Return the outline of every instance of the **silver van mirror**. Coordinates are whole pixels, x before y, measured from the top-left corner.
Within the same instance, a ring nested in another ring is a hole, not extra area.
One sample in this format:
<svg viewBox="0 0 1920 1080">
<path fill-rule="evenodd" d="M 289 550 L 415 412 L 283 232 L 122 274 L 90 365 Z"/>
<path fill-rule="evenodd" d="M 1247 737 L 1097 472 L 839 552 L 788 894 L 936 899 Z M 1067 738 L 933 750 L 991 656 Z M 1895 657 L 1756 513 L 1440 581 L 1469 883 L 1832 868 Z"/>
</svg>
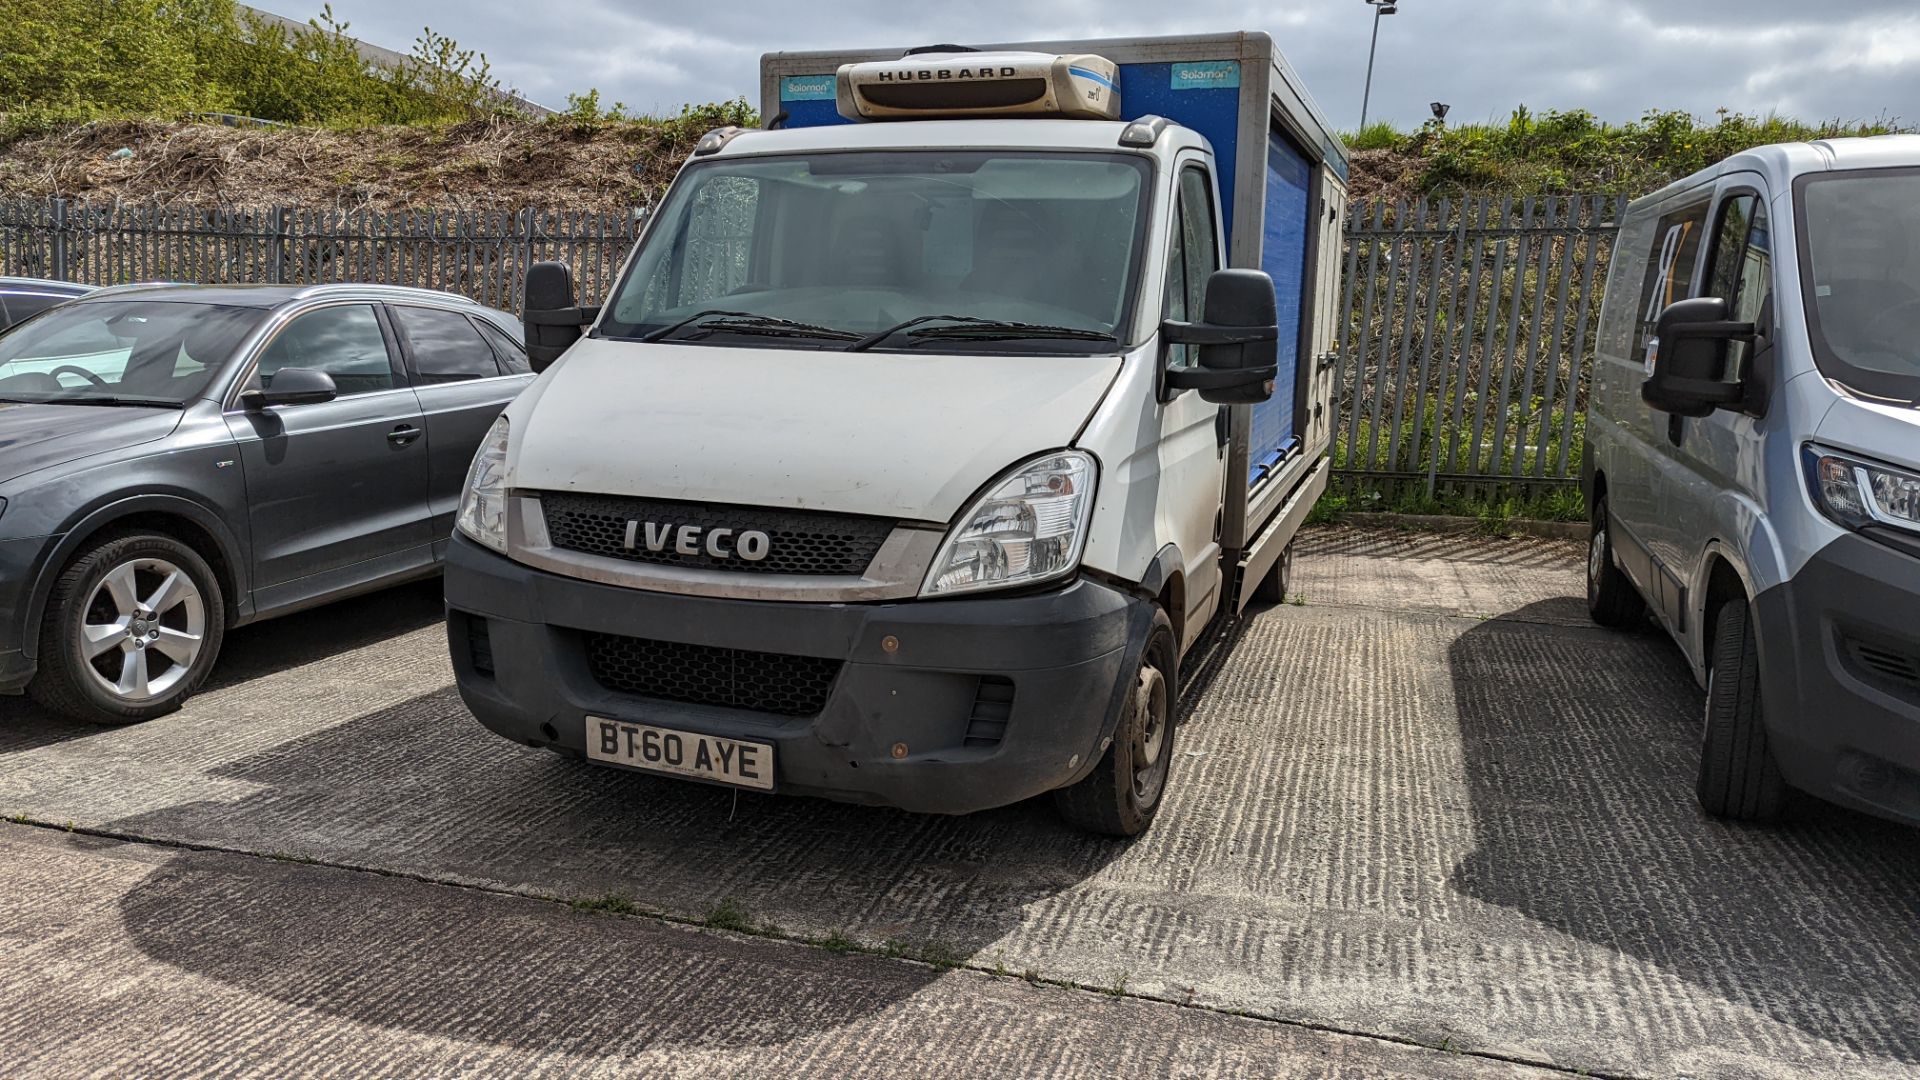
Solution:
<svg viewBox="0 0 1920 1080">
<path fill-rule="evenodd" d="M 1727 301 L 1716 297 L 1700 297 L 1676 302 L 1665 309 L 1657 321 L 1647 378 L 1641 387 L 1642 400 L 1655 409 L 1680 416 L 1704 417 L 1719 409 L 1741 406 L 1747 397 L 1743 385 L 1725 380 L 1729 343 L 1754 340 L 1755 324 L 1727 320 Z"/>
</svg>

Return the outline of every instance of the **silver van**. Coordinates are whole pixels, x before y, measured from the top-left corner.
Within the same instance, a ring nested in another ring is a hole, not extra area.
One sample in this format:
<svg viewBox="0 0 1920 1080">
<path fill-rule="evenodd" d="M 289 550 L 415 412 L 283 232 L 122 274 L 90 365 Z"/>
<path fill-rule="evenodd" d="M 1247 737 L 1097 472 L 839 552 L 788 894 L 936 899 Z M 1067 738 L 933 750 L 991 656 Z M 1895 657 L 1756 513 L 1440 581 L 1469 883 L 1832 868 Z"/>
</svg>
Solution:
<svg viewBox="0 0 1920 1080">
<path fill-rule="evenodd" d="M 1584 476 L 1592 521 L 1588 578 L 1589 613 L 1602 626 L 1635 627 L 1649 613 L 1681 646 L 1707 695 L 1697 787 L 1700 804 L 1714 816 L 1761 821 L 1778 815 L 1791 788 L 1883 816 L 1920 824 L 1920 136 L 1892 136 L 1765 147 L 1741 154 L 1631 204 L 1610 268 L 1589 408 Z"/>
</svg>

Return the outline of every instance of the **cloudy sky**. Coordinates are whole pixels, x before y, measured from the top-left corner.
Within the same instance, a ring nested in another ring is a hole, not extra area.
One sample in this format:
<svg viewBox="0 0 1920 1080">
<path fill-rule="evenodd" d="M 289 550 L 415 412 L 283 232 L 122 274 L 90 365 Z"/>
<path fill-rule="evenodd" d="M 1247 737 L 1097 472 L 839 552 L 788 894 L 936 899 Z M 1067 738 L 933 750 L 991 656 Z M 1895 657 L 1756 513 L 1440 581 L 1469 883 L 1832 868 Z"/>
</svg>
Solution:
<svg viewBox="0 0 1920 1080">
<path fill-rule="evenodd" d="M 1900 119 L 1920 123 L 1920 12 L 1905 0 L 1401 0 L 1398 14 L 1382 19 L 1371 115 L 1407 126 L 1425 120 L 1430 100 L 1451 103 L 1453 121 L 1504 118 L 1519 103 L 1534 109 L 1585 107 L 1610 120 L 1633 119 L 1649 108 L 1684 108 L 1704 116 L 1721 107 L 1758 114 L 1773 110 L 1807 119 Z M 757 95 L 757 59 L 763 51 L 1261 29 L 1273 34 L 1335 126 L 1350 129 L 1358 119 L 1372 9 L 1362 0 L 1306 0 L 1260 4 L 1205 0 L 996 0 L 936 5 L 903 0 L 808 3 L 788 0 L 333 0 L 334 11 L 367 41 L 405 52 L 424 25 L 486 53 L 500 77 L 537 102 L 560 108 L 569 93 L 597 86 L 605 97 L 645 111 L 675 111 L 682 103 Z M 295 0 L 266 0 L 258 5 L 298 19 L 312 15 Z"/>
</svg>

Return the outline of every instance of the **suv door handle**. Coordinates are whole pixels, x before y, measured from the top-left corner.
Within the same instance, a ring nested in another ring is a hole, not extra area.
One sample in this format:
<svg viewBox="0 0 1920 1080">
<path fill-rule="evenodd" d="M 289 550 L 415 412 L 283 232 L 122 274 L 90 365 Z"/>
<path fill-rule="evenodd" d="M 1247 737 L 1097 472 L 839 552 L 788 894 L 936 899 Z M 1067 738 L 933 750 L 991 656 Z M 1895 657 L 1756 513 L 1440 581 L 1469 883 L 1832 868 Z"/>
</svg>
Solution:
<svg viewBox="0 0 1920 1080">
<path fill-rule="evenodd" d="M 423 429 L 410 425 L 401 425 L 396 427 L 385 436 L 389 442 L 396 446 L 405 446 L 417 439 L 423 434 Z"/>
</svg>

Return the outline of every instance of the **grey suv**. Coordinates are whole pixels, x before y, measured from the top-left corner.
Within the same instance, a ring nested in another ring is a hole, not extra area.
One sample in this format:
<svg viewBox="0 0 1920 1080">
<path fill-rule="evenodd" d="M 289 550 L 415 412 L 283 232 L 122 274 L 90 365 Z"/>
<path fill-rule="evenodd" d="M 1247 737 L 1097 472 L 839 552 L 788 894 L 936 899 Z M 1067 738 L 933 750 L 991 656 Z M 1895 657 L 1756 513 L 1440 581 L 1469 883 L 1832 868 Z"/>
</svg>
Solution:
<svg viewBox="0 0 1920 1080">
<path fill-rule="evenodd" d="M 143 286 L 105 289 L 39 314 L 0 335 L 0 693 L 27 692 L 55 711 L 98 722 L 140 721 L 176 709 L 210 671 L 227 628 L 437 571 L 471 459 L 496 414 L 533 377 L 512 317 L 449 294 L 378 286 Z"/>
</svg>

